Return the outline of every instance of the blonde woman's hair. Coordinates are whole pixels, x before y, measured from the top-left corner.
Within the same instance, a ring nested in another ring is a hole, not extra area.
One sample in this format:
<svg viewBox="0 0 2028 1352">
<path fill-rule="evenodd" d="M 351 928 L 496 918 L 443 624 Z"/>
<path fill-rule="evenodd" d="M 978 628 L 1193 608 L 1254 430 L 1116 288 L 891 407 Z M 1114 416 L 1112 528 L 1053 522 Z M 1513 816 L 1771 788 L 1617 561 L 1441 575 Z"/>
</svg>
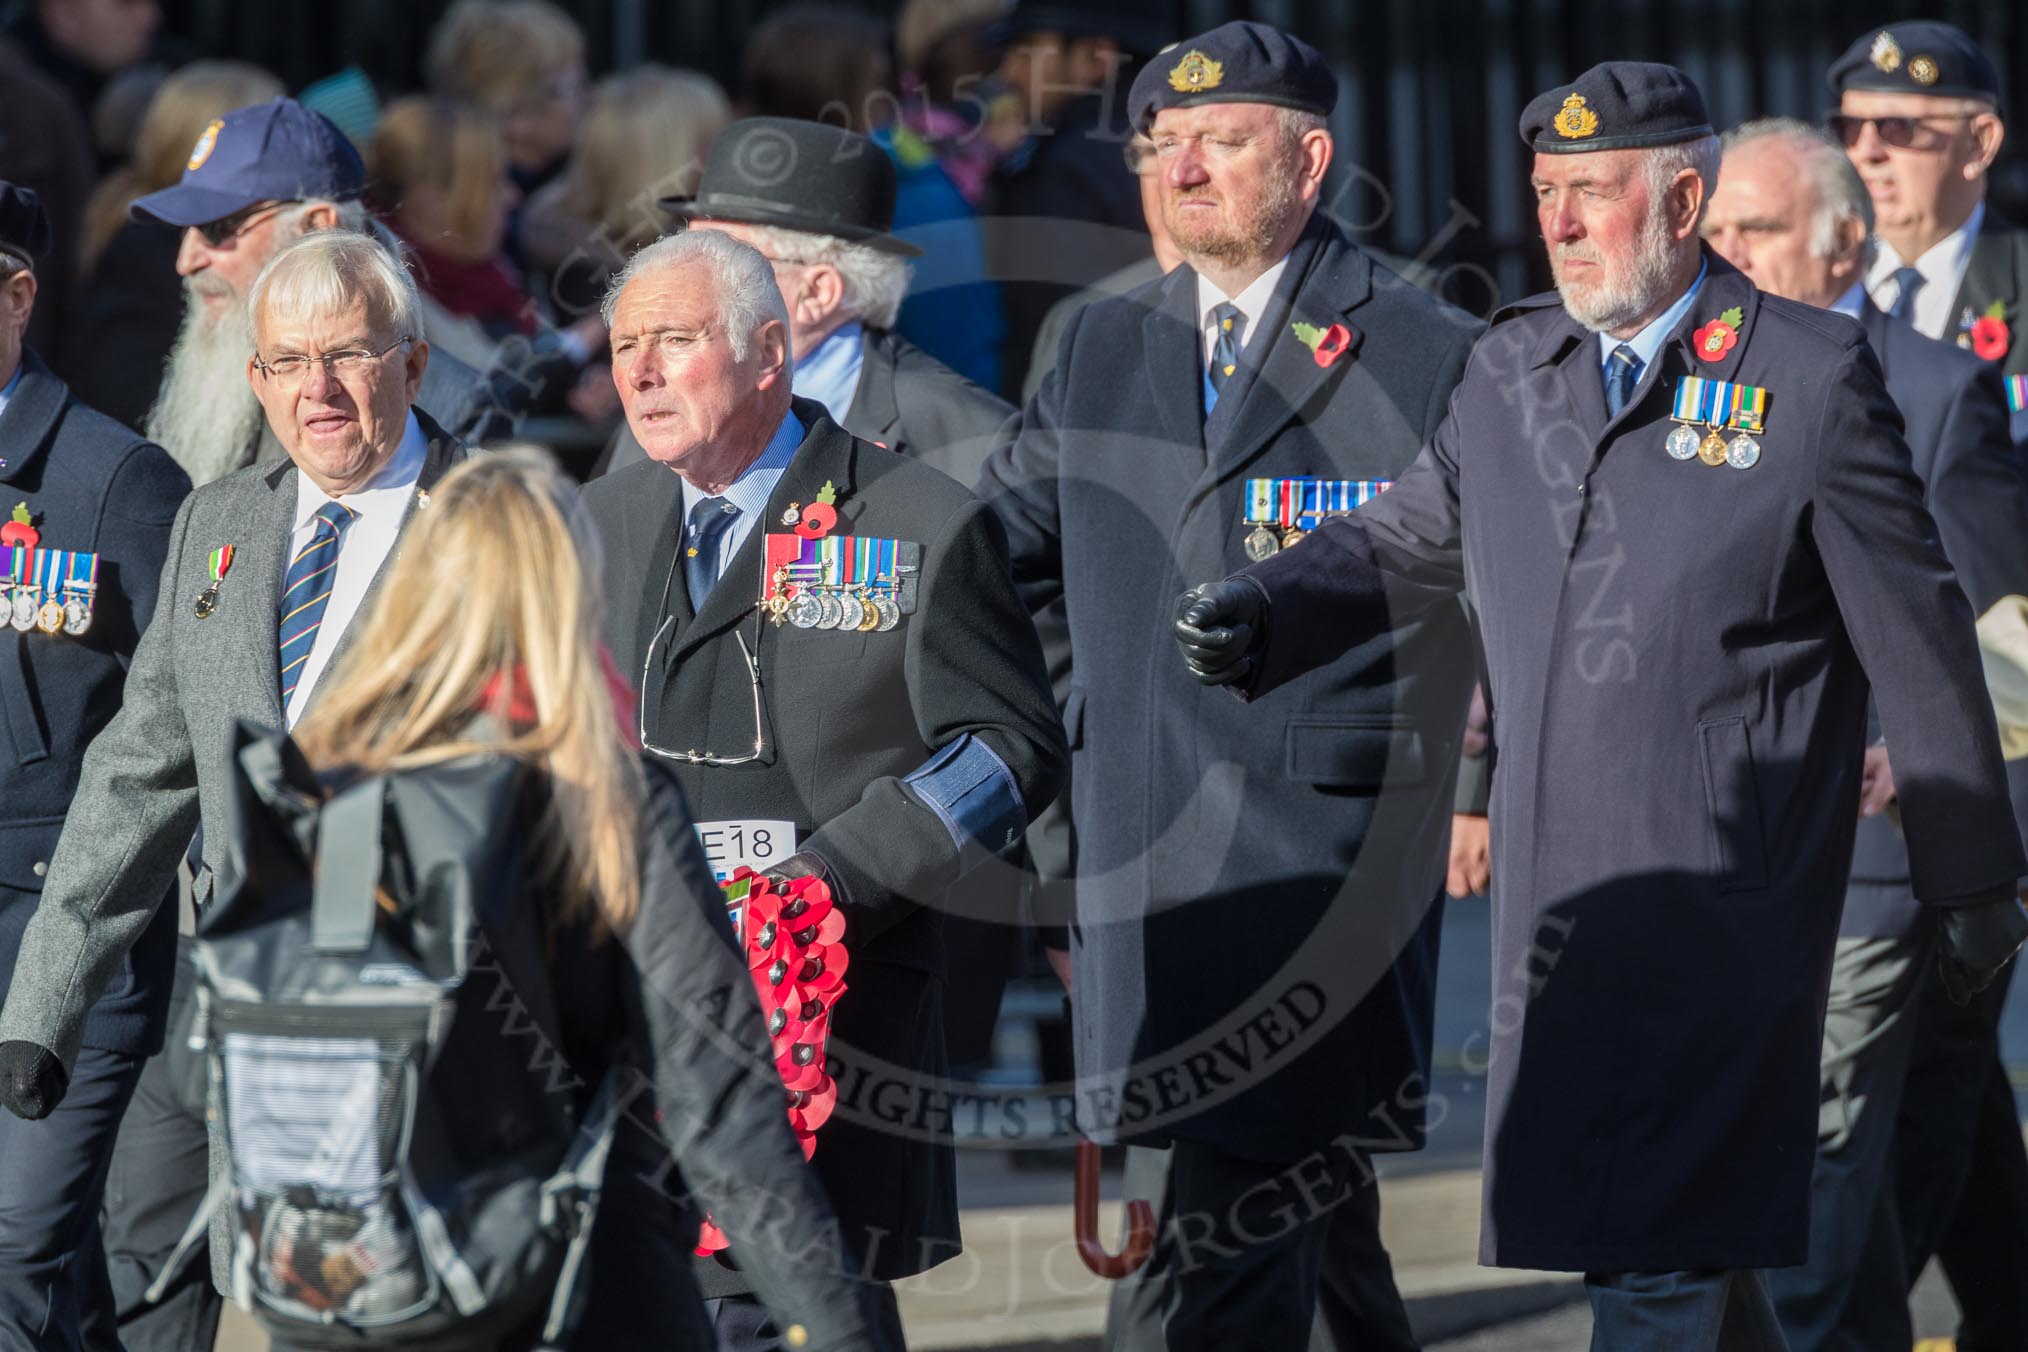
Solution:
<svg viewBox="0 0 2028 1352">
<path fill-rule="evenodd" d="M 607 77 L 596 86 L 573 152 L 559 180 L 558 202 L 569 215 L 598 229 L 621 257 L 658 236 L 667 226 L 657 198 L 694 193 L 707 150 L 732 116 L 728 99 L 716 82 L 702 74 L 649 64 Z"/>
<path fill-rule="evenodd" d="M 583 31 L 567 13 L 545 0 L 458 0 L 439 23 L 429 39 L 425 64 L 429 87 L 436 93 L 476 101 L 500 113 L 558 74 L 583 67 L 585 44 Z"/>
<path fill-rule="evenodd" d="M 321 682 L 317 698 L 293 735 L 313 765 L 382 774 L 483 754 L 510 756 L 547 775 L 543 822 L 533 836 L 541 874 L 564 895 L 563 915 L 591 912 L 617 933 L 630 923 L 640 903 L 636 845 L 645 786 L 639 764 L 625 744 L 605 671 L 596 537 L 571 485 L 540 449 L 511 447 L 470 457 L 443 478 L 408 528 L 349 650 Z M 517 687 L 532 707 L 532 718 L 509 718 L 504 705 Z M 475 723 L 491 688 L 500 692 L 494 719 Z"/>
<path fill-rule="evenodd" d="M 263 69 L 236 61 L 209 60 L 193 62 L 165 78 L 151 97 L 139 125 L 127 163 L 103 179 L 87 203 L 79 266 L 88 272 L 113 236 L 128 220 L 128 206 L 135 198 L 179 183 L 196 142 L 209 124 L 232 111 L 280 97 L 287 91 L 279 79 Z"/>
<path fill-rule="evenodd" d="M 410 96 L 389 103 L 375 129 L 368 155 L 373 203 L 385 211 L 394 212 L 413 189 L 426 184 L 442 190 L 448 200 L 450 239 L 426 241 L 450 257 L 482 258 L 490 243 L 501 183 L 507 172 L 506 154 L 497 119 L 476 104 L 444 97 Z"/>
</svg>

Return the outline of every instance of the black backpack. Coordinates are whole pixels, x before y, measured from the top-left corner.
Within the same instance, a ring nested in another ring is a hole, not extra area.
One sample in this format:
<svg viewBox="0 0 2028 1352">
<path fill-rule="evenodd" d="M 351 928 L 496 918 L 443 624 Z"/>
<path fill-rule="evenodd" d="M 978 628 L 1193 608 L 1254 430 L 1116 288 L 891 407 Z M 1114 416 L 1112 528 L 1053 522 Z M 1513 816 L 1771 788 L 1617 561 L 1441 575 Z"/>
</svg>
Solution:
<svg viewBox="0 0 2028 1352">
<path fill-rule="evenodd" d="M 545 921 L 528 901 L 522 808 L 528 773 L 506 758 L 476 758 L 350 783 L 328 798 L 287 737 L 241 725 L 225 887 L 199 922 L 197 1033 L 208 1062 L 210 1108 L 228 1160 L 185 1243 L 224 1225 L 233 1298 L 272 1333 L 300 1346 L 435 1349 L 484 1347 L 547 1310 L 546 1345 L 568 1336 L 617 1110 L 611 1081 L 585 1096 L 566 1072 L 547 975 Z"/>
</svg>

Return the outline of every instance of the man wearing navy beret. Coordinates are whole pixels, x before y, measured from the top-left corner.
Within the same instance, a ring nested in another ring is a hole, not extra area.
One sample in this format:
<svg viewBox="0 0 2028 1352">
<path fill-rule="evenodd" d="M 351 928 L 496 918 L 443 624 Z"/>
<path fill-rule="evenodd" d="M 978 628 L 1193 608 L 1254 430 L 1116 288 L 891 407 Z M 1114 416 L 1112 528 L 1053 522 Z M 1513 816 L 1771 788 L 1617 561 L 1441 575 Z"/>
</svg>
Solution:
<svg viewBox="0 0 2028 1352">
<path fill-rule="evenodd" d="M 1380 1236 L 1370 1154 L 1422 1145 L 1437 942 L 1455 771 L 1473 667 L 1465 616 L 1455 601 L 1248 708 L 1192 685 L 1167 652 L 1166 615 L 1188 580 L 1301 544 L 1322 519 L 1387 489 L 1440 419 L 1477 325 L 1371 261 L 1319 210 L 1337 82 L 1320 54 L 1293 35 L 1238 21 L 1181 42 L 1143 68 L 1127 112 L 1153 145 L 1164 222 L 1184 265 L 1126 295 L 1094 302 L 1068 320 L 1053 369 L 989 460 L 980 490 L 1006 518 L 1015 573 L 1033 609 L 1064 603 L 1069 619 L 1077 921 L 1070 940 L 1080 1131 L 1166 1152 L 1135 1152 L 1130 1177 L 1148 1165 L 1163 1217 L 1144 1278 L 1114 1303 L 1114 1348 L 1307 1347 L 1314 1319 L 1326 1346 L 1388 1352 L 1415 1346 Z"/>
<path fill-rule="evenodd" d="M 1507 307 L 1475 348 L 1444 423 L 1394 488 L 1292 551 L 1182 597 L 1175 631 L 1195 677 L 1255 700 L 1465 592 L 1481 621 L 1488 686 L 1502 735 L 1492 794 L 1495 1013 L 1489 1075 L 1482 1262 L 1584 1273 L 1601 1352 L 1772 1352 L 1785 1346 L 1762 1271 L 1806 1260 L 1825 999 L 1853 847 L 1870 686 L 1893 750 L 1911 891 L 1925 906 L 1945 978 L 1959 1000 L 1991 983 L 2028 934 L 2017 891 L 2024 858 L 1969 604 L 1939 545 L 1895 410 L 1858 323 L 1762 292 L 1697 238 L 1720 153 L 1697 86 L 1670 66 L 1610 62 L 1540 95 L 1522 115 L 1537 212 L 1558 290 Z"/>
<path fill-rule="evenodd" d="M 121 706 L 127 668 L 153 610 L 173 518 L 191 484 L 165 452 L 79 402 L 23 340 L 52 236 L 37 195 L 0 181 L 0 522 L 0 591 L 12 629 L 0 643 L 1 796 L 10 808 L 0 831 L 0 992 L 11 983 L 23 932 L 37 906 L 66 809 L 76 791 L 85 749 Z M 175 909 L 168 906 L 123 961 L 110 988 L 87 1017 L 68 1099 L 45 1121 L 29 1122 L 0 1112 L 0 1348 L 115 1347 L 114 1305 L 99 1228 L 99 1212 L 116 1131 L 147 1058 L 163 1046 L 175 942 Z"/>
</svg>

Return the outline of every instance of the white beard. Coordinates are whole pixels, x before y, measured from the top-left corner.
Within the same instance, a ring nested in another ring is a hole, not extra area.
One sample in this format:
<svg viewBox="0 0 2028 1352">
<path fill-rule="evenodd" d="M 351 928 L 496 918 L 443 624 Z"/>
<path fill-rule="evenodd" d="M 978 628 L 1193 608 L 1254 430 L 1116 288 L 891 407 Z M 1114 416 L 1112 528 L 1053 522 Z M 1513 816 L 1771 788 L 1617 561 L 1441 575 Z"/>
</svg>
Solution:
<svg viewBox="0 0 2028 1352">
<path fill-rule="evenodd" d="M 1556 283 L 1566 311 L 1582 326 L 1594 332 L 1607 332 L 1624 327 L 1663 301 L 1674 271 L 1676 242 L 1669 235 L 1664 202 L 1656 200 L 1633 247 L 1625 273 L 1604 278 L 1580 294 L 1565 285 L 1559 273 Z M 1554 246 L 1552 253 L 1564 250 L 1599 262 L 1597 251 L 1585 246 Z"/>
<path fill-rule="evenodd" d="M 215 282 L 205 286 L 201 273 L 185 281 L 186 312 L 158 397 L 147 418 L 146 435 L 186 470 L 195 486 L 201 486 L 254 462 L 265 413 L 246 378 L 246 366 L 254 347 L 238 304 L 230 304 L 215 313 L 204 303 L 203 292 L 219 290 Z"/>
</svg>

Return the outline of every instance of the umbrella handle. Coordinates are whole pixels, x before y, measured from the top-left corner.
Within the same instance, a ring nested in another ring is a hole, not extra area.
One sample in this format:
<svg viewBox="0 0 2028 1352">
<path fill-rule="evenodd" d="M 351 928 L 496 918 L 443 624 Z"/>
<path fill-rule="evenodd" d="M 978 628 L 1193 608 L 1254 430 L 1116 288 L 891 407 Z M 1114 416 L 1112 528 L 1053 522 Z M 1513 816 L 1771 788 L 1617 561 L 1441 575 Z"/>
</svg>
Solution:
<svg viewBox="0 0 2028 1352">
<path fill-rule="evenodd" d="M 1110 1254 L 1098 1234 L 1097 1218 L 1101 1153 L 1098 1144 L 1083 1139 L 1075 1145 L 1074 1224 L 1078 1253 L 1085 1266 L 1098 1277 L 1117 1280 L 1141 1268 L 1152 1251 L 1155 1235 L 1155 1217 L 1151 1205 L 1143 1200 L 1135 1199 L 1126 1201 L 1127 1235 L 1121 1254 Z"/>
</svg>

